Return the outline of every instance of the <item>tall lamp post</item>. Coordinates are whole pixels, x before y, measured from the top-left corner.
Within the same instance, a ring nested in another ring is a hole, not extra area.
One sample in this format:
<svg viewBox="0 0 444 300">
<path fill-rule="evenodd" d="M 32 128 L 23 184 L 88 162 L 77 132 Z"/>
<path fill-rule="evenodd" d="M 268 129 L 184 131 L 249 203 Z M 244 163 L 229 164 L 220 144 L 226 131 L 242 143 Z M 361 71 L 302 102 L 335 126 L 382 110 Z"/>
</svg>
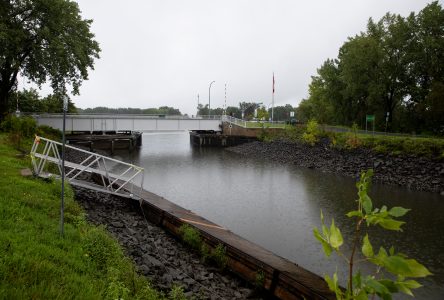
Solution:
<svg viewBox="0 0 444 300">
<path fill-rule="evenodd" d="M 210 103 L 211 105 L 210 98 L 211 92 L 211 88 L 212 84 L 216 81 L 212 81 L 209 86 L 209 104 L 208 109 L 209 109 L 208 113 L 209 117 L 211 113 L 210 112 L 211 107 Z"/>
<path fill-rule="evenodd" d="M 63 117 L 62 138 L 62 155 L 61 176 L 61 199 L 60 220 L 60 232 L 63 237 L 64 234 L 64 198 L 65 176 L 65 147 L 66 139 L 65 137 L 66 113 L 68 109 L 68 97 L 65 93 L 63 96 Z"/>
</svg>

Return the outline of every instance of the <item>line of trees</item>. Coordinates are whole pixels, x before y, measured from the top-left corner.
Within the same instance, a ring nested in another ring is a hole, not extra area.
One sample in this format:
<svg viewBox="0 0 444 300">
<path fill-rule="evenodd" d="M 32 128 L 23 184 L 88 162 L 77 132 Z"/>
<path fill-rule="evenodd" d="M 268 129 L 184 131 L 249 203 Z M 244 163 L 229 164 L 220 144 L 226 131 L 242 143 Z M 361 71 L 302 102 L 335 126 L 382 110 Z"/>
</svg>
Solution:
<svg viewBox="0 0 444 300">
<path fill-rule="evenodd" d="M 340 49 L 337 59 L 329 59 L 323 63 L 309 85 L 309 97 L 301 102 L 297 110 L 297 116 L 304 121 L 313 118 L 323 123 L 349 126 L 355 123 L 364 128 L 366 115 L 375 115 L 376 128 L 382 130 L 387 126 L 390 131 L 444 133 L 444 11 L 439 3 L 436 1 L 429 4 L 417 14 L 412 13 L 406 18 L 396 14 L 388 13 L 377 22 L 369 19 L 366 31 L 348 39 Z"/>
<path fill-rule="evenodd" d="M 271 117 L 272 111 L 271 107 L 268 108 L 263 105 L 253 102 L 240 102 L 238 107 L 232 106 L 228 106 L 226 109 L 226 114 L 240 119 L 242 118 L 242 111 L 244 114 L 244 119 L 249 120 L 253 119 L 255 116 L 255 109 L 256 111 L 258 120 L 263 118 L 268 120 Z M 274 121 L 288 121 L 290 118 L 290 112 L 294 112 L 296 109 L 292 106 L 289 103 L 284 106 L 275 106 L 273 114 L 274 118 Z M 208 110 L 208 104 L 205 105 L 199 104 L 197 108 L 197 115 L 220 115 L 224 114 L 224 109 L 219 107 L 220 108 L 212 108 L 210 112 Z"/>
<path fill-rule="evenodd" d="M 181 115 L 180 110 L 172 107 L 162 106 L 158 108 L 148 108 L 144 109 L 138 108 L 117 108 L 99 107 L 83 109 L 77 108 L 77 113 L 92 113 L 115 114 L 139 114 L 162 115 Z"/>
</svg>

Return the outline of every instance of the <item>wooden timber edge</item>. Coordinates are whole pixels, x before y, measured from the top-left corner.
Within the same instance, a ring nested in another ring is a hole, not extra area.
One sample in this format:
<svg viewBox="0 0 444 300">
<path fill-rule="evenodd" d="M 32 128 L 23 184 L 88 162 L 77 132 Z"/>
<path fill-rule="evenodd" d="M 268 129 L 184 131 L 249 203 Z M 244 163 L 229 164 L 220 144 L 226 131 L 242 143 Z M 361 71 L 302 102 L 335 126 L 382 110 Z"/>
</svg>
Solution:
<svg viewBox="0 0 444 300">
<path fill-rule="evenodd" d="M 205 219 L 169 201 L 151 193 L 143 191 L 142 209 L 146 218 L 177 237 L 181 237 L 179 229 L 183 224 L 189 224 L 199 231 L 203 240 L 210 248 L 215 248 L 219 243 L 225 246 L 228 259 L 227 266 L 235 273 L 249 282 L 254 283 L 260 271 L 265 275 L 264 288 L 274 295 L 281 299 L 335 299 L 335 295 L 331 292 L 323 278 L 283 258 L 276 255 L 261 247 L 246 240 L 224 228 Z"/>
<path fill-rule="evenodd" d="M 147 220 L 163 228 L 171 234 L 181 239 L 180 228 L 183 224 L 188 224 L 199 231 L 203 241 L 210 249 L 214 249 L 219 243 L 226 247 L 227 266 L 231 271 L 250 283 L 256 283 L 258 274 L 263 273 L 265 278 L 263 286 L 269 293 L 281 299 L 336 299 L 334 294 L 329 289 L 323 278 L 269 251 L 194 213 L 175 204 L 170 201 L 143 189 L 141 193 L 141 201 L 132 200 L 121 196 L 122 201 L 127 201 L 137 210 L 144 215 Z"/>
</svg>

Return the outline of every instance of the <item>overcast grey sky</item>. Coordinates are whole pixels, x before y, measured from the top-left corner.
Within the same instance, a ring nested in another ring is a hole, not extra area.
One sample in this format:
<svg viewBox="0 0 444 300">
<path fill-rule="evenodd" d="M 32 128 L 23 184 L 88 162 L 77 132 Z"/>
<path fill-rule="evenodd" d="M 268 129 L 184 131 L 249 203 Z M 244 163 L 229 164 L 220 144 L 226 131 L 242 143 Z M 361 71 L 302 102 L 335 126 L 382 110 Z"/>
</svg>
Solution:
<svg viewBox="0 0 444 300">
<path fill-rule="evenodd" d="M 237 106 L 240 101 L 263 102 L 266 106 L 272 101 L 272 75 L 274 71 L 276 83 L 275 101 L 276 105 L 288 103 L 295 106 L 308 95 L 308 86 L 311 76 L 316 74 L 316 69 L 328 58 L 337 57 L 339 48 L 347 38 L 365 30 L 369 16 L 378 20 L 388 11 L 406 16 L 412 11 L 417 12 L 432 1 L 412 0 L 312 0 L 308 1 L 284 0 L 265 1 L 259 0 L 159 0 L 155 1 L 137 0 L 77 0 L 84 18 L 93 19 L 92 29 L 102 49 L 101 57 L 80 89 L 81 95 L 72 97 L 75 104 L 82 108 L 99 106 L 148 108 L 166 105 L 178 108 L 184 113 L 195 115 L 198 93 L 202 104 L 208 103 L 208 88 L 211 81 L 216 80 L 211 89 L 211 108 L 222 107 L 224 103 L 224 84 L 227 83 L 227 104 Z"/>
</svg>

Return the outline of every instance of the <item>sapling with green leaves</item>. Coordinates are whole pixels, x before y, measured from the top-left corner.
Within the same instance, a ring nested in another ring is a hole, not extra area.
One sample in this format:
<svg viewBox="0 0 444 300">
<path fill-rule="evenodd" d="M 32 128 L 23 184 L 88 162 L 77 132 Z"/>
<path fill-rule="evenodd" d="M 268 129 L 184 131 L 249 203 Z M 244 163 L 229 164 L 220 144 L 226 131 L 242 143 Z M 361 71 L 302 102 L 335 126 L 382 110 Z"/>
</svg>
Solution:
<svg viewBox="0 0 444 300">
<path fill-rule="evenodd" d="M 339 281 L 337 271 L 331 277 L 326 274 L 325 279 L 329 287 L 336 295 L 336 299 L 367 299 L 376 295 L 383 299 L 392 299 L 392 294 L 400 292 L 413 296 L 412 290 L 421 287 L 419 283 L 411 278 L 425 277 L 432 274 L 427 268 L 414 259 L 409 258 L 401 253 L 396 253 L 393 246 L 388 251 L 382 247 L 376 252 L 373 248 L 368 233 L 364 235 L 365 229 L 371 226 L 379 226 L 387 230 L 402 231 L 401 227 L 405 222 L 395 219 L 405 215 L 409 210 L 402 207 L 394 207 L 389 209 L 385 206 L 374 208 L 372 201 L 368 194 L 370 188 L 373 169 L 361 173 L 360 179 L 356 184 L 358 191 L 358 209 L 347 213 L 347 217 L 354 218 L 356 222 L 354 236 L 351 242 L 351 254 L 348 256 L 339 249 L 343 243 L 343 238 L 340 230 L 332 220 L 330 227 L 325 226 L 324 217 L 321 210 L 322 233 L 318 228 L 314 228 L 314 236 L 321 243 L 324 253 L 328 258 L 334 251 L 348 263 L 349 270 L 347 287 L 344 289 L 339 286 Z M 375 265 L 375 272 L 367 275 L 361 274 L 360 270 L 356 271 L 355 264 L 363 261 L 367 261 Z M 356 260 L 358 248 L 362 252 L 364 259 Z M 388 272 L 392 275 L 387 276 Z"/>
</svg>

